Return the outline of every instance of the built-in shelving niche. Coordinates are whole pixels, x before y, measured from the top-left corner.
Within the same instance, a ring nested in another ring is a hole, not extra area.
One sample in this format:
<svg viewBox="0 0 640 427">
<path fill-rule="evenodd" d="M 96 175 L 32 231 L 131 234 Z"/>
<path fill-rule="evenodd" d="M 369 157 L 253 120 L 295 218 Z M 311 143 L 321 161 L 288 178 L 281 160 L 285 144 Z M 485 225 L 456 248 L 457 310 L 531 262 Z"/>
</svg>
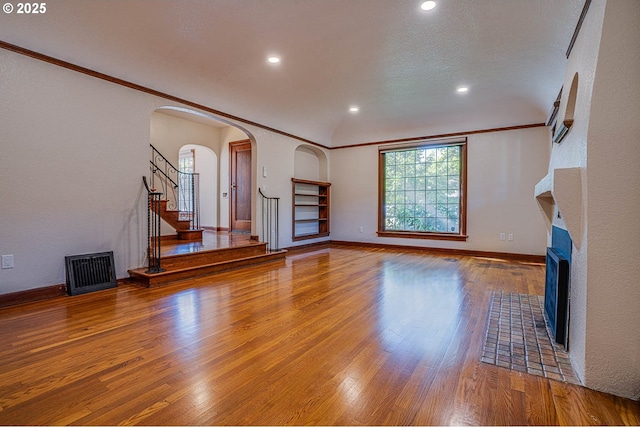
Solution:
<svg viewBox="0 0 640 427">
<path fill-rule="evenodd" d="M 293 204 L 293 241 L 329 236 L 330 232 L 330 183 L 292 178 Z"/>
<path fill-rule="evenodd" d="M 551 231 L 554 218 L 555 207 L 557 206 L 558 210 L 575 246 L 580 248 L 583 231 L 583 209 L 582 186 L 582 172 L 581 168 L 558 168 L 546 175 L 535 187 L 535 197 L 542 213 L 548 230 Z"/>
</svg>

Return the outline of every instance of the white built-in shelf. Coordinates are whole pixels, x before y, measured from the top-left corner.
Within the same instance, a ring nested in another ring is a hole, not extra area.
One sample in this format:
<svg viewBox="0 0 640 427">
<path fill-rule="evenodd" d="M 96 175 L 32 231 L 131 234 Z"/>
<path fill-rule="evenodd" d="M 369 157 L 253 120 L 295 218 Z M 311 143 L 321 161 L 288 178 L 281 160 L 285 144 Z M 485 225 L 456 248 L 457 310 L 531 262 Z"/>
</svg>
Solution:
<svg viewBox="0 0 640 427">
<path fill-rule="evenodd" d="M 330 202 L 330 183 L 292 178 L 293 212 L 292 219 L 293 234 L 292 238 L 294 241 L 328 236 L 330 232 L 329 222 Z"/>
<path fill-rule="evenodd" d="M 310 218 L 306 219 L 296 219 L 295 222 L 298 223 L 303 223 L 307 222 L 312 223 L 316 223 L 322 221 L 326 221 L 329 219 L 325 218 Z"/>
</svg>

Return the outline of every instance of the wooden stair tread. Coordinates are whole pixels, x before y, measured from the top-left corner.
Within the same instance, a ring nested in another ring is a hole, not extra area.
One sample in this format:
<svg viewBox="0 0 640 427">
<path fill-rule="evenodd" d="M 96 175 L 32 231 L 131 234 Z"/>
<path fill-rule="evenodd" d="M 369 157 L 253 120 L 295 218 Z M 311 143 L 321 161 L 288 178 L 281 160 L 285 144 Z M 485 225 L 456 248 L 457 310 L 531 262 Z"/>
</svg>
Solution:
<svg viewBox="0 0 640 427">
<path fill-rule="evenodd" d="M 255 259 L 275 257 L 277 255 L 282 255 L 286 254 L 287 250 L 281 250 L 281 251 L 262 254 L 227 260 L 205 264 L 194 266 L 173 269 L 157 273 L 146 273 L 147 267 L 129 270 L 129 273 L 141 274 L 147 276 L 152 276 L 157 277 L 169 275 L 176 273 L 200 269 L 200 268 L 214 266 L 232 263 L 238 261 L 243 261 Z"/>
<path fill-rule="evenodd" d="M 180 219 L 180 210 L 171 210 L 167 209 L 168 200 L 160 200 L 160 205 L 157 209 L 154 204 L 151 209 L 165 221 L 175 229 L 179 239 L 182 240 L 202 240 L 202 229 L 191 229 L 191 221 L 189 220 Z"/>
<path fill-rule="evenodd" d="M 129 270 L 130 279 L 146 287 L 152 287 L 161 285 L 165 285 L 191 278 L 205 276 L 232 269 L 271 261 L 284 260 L 287 250 L 281 250 L 279 251 L 229 259 L 216 262 L 178 268 L 169 269 L 165 271 L 157 273 L 146 273 L 147 267 Z"/>
<path fill-rule="evenodd" d="M 175 270 L 187 267 L 195 266 L 208 265 L 236 259 L 241 259 L 253 256 L 262 255 L 266 254 L 266 244 L 262 245 L 249 245 L 227 248 L 222 248 L 211 250 L 204 250 L 192 252 L 167 255 L 162 255 L 162 267 L 168 270 Z"/>
<path fill-rule="evenodd" d="M 241 252 L 244 250 L 258 248 L 262 248 L 266 251 L 266 242 L 257 242 L 255 243 L 249 244 L 242 246 L 234 247 L 230 247 L 210 249 L 196 250 L 198 251 L 180 253 L 163 255 L 162 258 L 164 260 L 175 258 L 187 257 L 197 255 L 203 255 L 220 253 L 233 252 Z"/>
</svg>

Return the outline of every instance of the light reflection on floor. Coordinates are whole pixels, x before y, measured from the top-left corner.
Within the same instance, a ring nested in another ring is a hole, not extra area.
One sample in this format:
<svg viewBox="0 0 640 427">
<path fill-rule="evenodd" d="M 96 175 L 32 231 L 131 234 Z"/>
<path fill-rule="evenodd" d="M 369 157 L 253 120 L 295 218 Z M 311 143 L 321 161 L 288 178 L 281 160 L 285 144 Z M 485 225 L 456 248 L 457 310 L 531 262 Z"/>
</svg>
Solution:
<svg viewBox="0 0 640 427">
<path fill-rule="evenodd" d="M 416 345 L 420 345 L 423 352 L 441 351 L 439 344 L 432 342 L 439 337 L 448 337 L 453 335 L 458 324 L 463 282 L 457 269 L 457 263 L 443 262 L 443 268 L 438 270 L 432 268 L 422 274 L 415 267 L 415 263 L 409 270 L 400 262 L 393 260 L 384 260 L 382 264 L 382 296 L 378 320 L 382 338 L 386 347 L 394 349 L 402 349 L 404 341 L 414 350 Z"/>
<path fill-rule="evenodd" d="M 179 293 L 174 296 L 173 299 L 175 303 L 174 307 L 177 315 L 175 324 L 176 331 L 178 335 L 185 334 L 191 334 L 194 330 L 197 331 L 199 327 L 199 312 L 200 306 L 198 298 L 198 294 L 196 290 L 187 290 Z"/>
<path fill-rule="evenodd" d="M 222 232 L 218 232 L 206 230 L 203 233 L 203 237 L 202 241 L 191 241 L 169 240 L 163 241 L 161 245 L 162 255 L 164 256 L 184 254 L 224 248 L 228 248 L 256 244 L 260 242 L 250 240 L 250 234 L 245 234 Z"/>
</svg>

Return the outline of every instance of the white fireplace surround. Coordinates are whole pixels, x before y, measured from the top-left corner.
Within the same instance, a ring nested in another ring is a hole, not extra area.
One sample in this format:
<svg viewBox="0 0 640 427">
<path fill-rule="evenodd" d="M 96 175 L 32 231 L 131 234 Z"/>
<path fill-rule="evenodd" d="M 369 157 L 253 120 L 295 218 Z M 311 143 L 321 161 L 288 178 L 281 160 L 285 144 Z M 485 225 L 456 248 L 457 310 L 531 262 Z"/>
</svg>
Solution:
<svg viewBox="0 0 640 427">
<path fill-rule="evenodd" d="M 564 222 L 574 244 L 577 248 L 581 247 L 583 231 L 583 203 L 582 168 L 576 167 L 570 168 L 558 168 L 553 170 L 542 179 L 538 183 L 535 187 L 535 194 L 536 200 L 544 218 L 548 230 L 550 231 L 554 220 L 555 206 Z"/>
</svg>

